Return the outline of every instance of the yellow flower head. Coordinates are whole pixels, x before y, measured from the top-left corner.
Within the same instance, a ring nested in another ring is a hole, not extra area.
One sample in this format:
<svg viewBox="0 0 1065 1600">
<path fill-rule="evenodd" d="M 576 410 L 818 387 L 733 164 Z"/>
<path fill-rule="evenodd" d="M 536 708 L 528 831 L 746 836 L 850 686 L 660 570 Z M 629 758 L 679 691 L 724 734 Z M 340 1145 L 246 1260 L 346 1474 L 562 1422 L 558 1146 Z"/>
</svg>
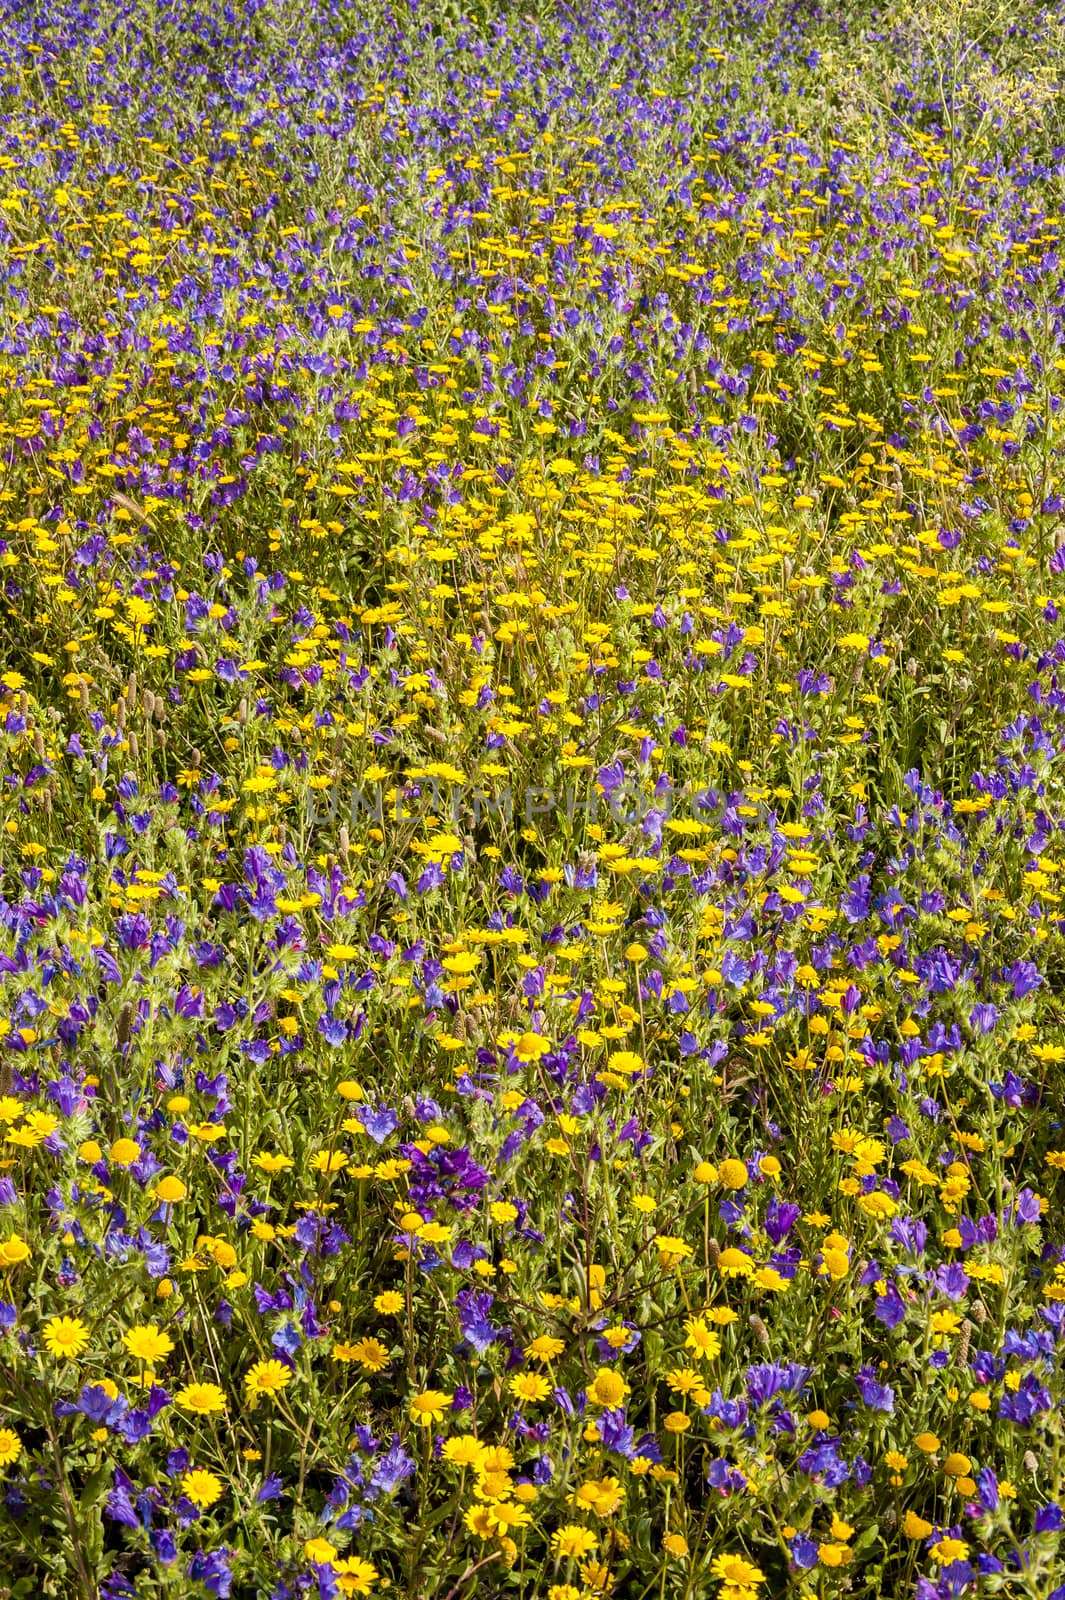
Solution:
<svg viewBox="0 0 1065 1600">
<path fill-rule="evenodd" d="M 419 1426 L 427 1427 L 442 1420 L 451 1403 L 452 1396 L 444 1392 L 430 1389 L 415 1396 L 410 1405 L 410 1413 L 412 1421 Z"/>
<path fill-rule="evenodd" d="M 13 1234 L 5 1240 L 0 1241 L 0 1269 L 10 1269 L 28 1260 L 32 1252 L 28 1243 L 19 1234 Z"/>
<path fill-rule="evenodd" d="M 122 1336 L 122 1341 L 129 1354 L 146 1366 L 154 1366 L 164 1361 L 174 1348 L 174 1343 L 168 1334 L 153 1324 L 135 1325 Z"/>
<path fill-rule="evenodd" d="M 44 1326 L 44 1339 L 45 1345 L 50 1354 L 59 1359 L 74 1359 L 85 1349 L 89 1342 L 89 1335 L 87 1327 L 81 1319 L 64 1316 L 53 1316 Z"/>
<path fill-rule="evenodd" d="M 555 1531 L 551 1539 L 551 1545 L 557 1557 L 567 1560 L 580 1560 L 597 1548 L 599 1542 L 595 1534 L 588 1529 L 578 1524 L 569 1524 Z"/>
<path fill-rule="evenodd" d="M 595 1405 L 613 1409 L 620 1406 L 629 1392 L 629 1388 L 619 1372 L 611 1367 L 602 1366 L 597 1369 L 595 1377 L 587 1392 L 589 1401 Z"/>
<path fill-rule="evenodd" d="M 244 1380 L 247 1397 L 252 1403 L 261 1395 L 271 1396 L 283 1389 L 291 1382 L 293 1374 L 291 1369 L 275 1358 L 256 1362 L 245 1376 Z"/>
<path fill-rule="evenodd" d="M 184 1494 L 199 1509 L 207 1508 L 219 1500 L 223 1491 L 223 1487 L 219 1479 L 211 1472 L 200 1469 L 194 1469 L 184 1473 L 181 1479 L 181 1487 Z"/>
<path fill-rule="evenodd" d="M 226 1410 L 226 1398 L 221 1388 L 211 1383 L 194 1382 L 182 1388 L 175 1396 L 175 1404 L 198 1415 L 209 1415 L 221 1413 Z"/>
</svg>

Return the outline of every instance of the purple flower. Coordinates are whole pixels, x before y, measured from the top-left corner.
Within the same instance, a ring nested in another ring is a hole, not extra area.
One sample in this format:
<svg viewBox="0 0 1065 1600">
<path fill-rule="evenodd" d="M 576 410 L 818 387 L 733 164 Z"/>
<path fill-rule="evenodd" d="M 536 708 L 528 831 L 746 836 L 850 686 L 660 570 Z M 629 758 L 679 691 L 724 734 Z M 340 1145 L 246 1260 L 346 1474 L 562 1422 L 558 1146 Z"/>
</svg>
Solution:
<svg viewBox="0 0 1065 1600">
<path fill-rule="evenodd" d="M 874 1315 L 883 1325 L 890 1329 L 897 1327 L 905 1318 L 905 1304 L 894 1282 L 889 1282 L 883 1295 L 878 1296 L 874 1303 Z"/>
<path fill-rule="evenodd" d="M 875 1377 L 871 1367 L 863 1366 L 855 1375 L 854 1381 L 866 1406 L 890 1414 L 894 1412 L 895 1394 L 890 1386 L 881 1384 Z"/>
<path fill-rule="evenodd" d="M 224 1600 L 231 1594 L 232 1582 L 232 1574 L 230 1566 L 231 1552 L 222 1548 L 212 1552 L 196 1552 L 189 1564 L 187 1574 L 191 1580 L 203 1583 L 212 1594 Z"/>
<path fill-rule="evenodd" d="M 976 1031 L 982 1034 L 988 1034 L 993 1033 L 999 1019 L 999 1012 L 997 1007 L 989 1002 L 980 1002 L 972 1007 L 969 1017 L 970 1026 Z"/>
<path fill-rule="evenodd" d="M 812 1368 L 795 1363 L 764 1363 L 748 1367 L 746 1374 L 746 1389 L 751 1405 L 764 1406 L 778 1393 L 798 1393 L 803 1389 L 812 1373 Z"/>
<path fill-rule="evenodd" d="M 1034 1519 L 1033 1532 L 1037 1534 L 1060 1531 L 1065 1525 L 1065 1515 L 1059 1505 L 1055 1502 L 1051 1502 L 1039 1509 Z"/>
<path fill-rule="evenodd" d="M 765 1230 L 774 1245 L 779 1245 L 791 1230 L 801 1213 L 801 1206 L 779 1201 L 774 1197 L 770 1201 L 766 1209 Z"/>
<path fill-rule="evenodd" d="M 923 1254 L 927 1240 L 927 1226 L 921 1219 L 900 1216 L 894 1218 L 889 1229 L 889 1237 L 909 1254 L 918 1255 Z"/>
<path fill-rule="evenodd" d="M 413 1459 L 405 1453 L 397 1435 L 393 1437 L 392 1442 L 385 1454 L 375 1465 L 371 1478 L 371 1488 L 379 1493 L 390 1494 L 403 1482 L 414 1474 L 416 1465 Z"/>
<path fill-rule="evenodd" d="M 1031 961 L 1015 960 L 1005 974 L 1005 981 L 1012 985 L 1014 998 L 1021 999 L 1042 985 L 1044 980 L 1037 967 Z"/>
<path fill-rule="evenodd" d="M 939 1292 L 952 1301 L 958 1301 L 965 1297 L 970 1280 L 960 1265 L 956 1263 L 940 1265 L 935 1274 L 935 1283 Z"/>
<path fill-rule="evenodd" d="M 819 1557 L 817 1544 L 805 1535 L 800 1533 L 795 1535 L 790 1542 L 789 1549 L 791 1558 L 797 1568 L 801 1570 L 807 1570 L 817 1565 Z"/>
<path fill-rule="evenodd" d="M 385 1142 L 398 1125 L 398 1116 L 391 1108 L 384 1106 L 375 1111 L 360 1107 L 359 1121 L 361 1120 L 367 1132 L 376 1144 L 380 1145 Z"/>
<path fill-rule="evenodd" d="M 997 1477 L 993 1470 L 989 1467 L 984 1467 L 976 1474 L 977 1491 L 979 1502 L 985 1511 L 992 1512 L 998 1508 L 999 1502 L 999 1489 Z"/>
<path fill-rule="evenodd" d="M 157 1560 L 164 1566 L 172 1564 L 177 1558 L 178 1553 L 177 1544 L 173 1534 L 169 1529 L 163 1528 L 154 1530 L 151 1535 L 151 1544 Z"/>
<path fill-rule="evenodd" d="M 600 1417 L 598 1423 L 601 1442 L 605 1448 L 628 1459 L 634 1454 L 634 1430 L 626 1421 L 625 1408 L 604 1411 Z"/>
<path fill-rule="evenodd" d="M 488 1313 L 495 1299 L 492 1294 L 474 1289 L 461 1291 L 455 1300 L 460 1326 L 464 1339 L 471 1345 L 478 1355 L 482 1355 L 500 1336 L 500 1332 L 488 1321 Z"/>
</svg>

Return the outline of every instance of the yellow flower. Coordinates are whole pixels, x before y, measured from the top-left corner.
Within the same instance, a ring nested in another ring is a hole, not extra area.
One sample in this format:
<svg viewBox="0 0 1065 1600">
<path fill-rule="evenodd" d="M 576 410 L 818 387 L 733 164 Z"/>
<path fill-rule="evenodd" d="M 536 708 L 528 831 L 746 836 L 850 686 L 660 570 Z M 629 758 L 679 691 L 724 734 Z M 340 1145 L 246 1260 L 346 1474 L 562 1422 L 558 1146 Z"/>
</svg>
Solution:
<svg viewBox="0 0 1065 1600">
<path fill-rule="evenodd" d="M 538 1403 L 547 1398 L 551 1388 L 548 1380 L 539 1374 L 520 1373 L 511 1379 L 510 1385 L 511 1391 L 519 1401 L 526 1403 Z"/>
<path fill-rule="evenodd" d="M 333 1570 L 342 1593 L 350 1595 L 367 1595 L 380 1574 L 373 1564 L 357 1556 L 349 1556 L 333 1562 Z"/>
<path fill-rule="evenodd" d="M 964 1559 L 968 1552 L 968 1545 L 962 1540 L 950 1537 L 944 1537 L 931 1547 L 931 1555 L 939 1563 L 945 1565 Z"/>
<path fill-rule="evenodd" d="M 293 1158 L 279 1153 L 263 1151 L 255 1155 L 252 1159 L 252 1163 L 268 1174 L 275 1174 L 294 1165 Z"/>
<path fill-rule="evenodd" d="M 677 1559 L 684 1559 L 690 1551 L 687 1542 L 680 1534 L 668 1534 L 663 1537 L 662 1544 L 667 1553 Z"/>
<path fill-rule="evenodd" d="M 738 1190 L 744 1187 L 748 1180 L 748 1170 L 746 1164 L 741 1160 L 733 1158 L 727 1158 L 719 1164 L 718 1173 L 719 1180 L 724 1187 L 731 1190 Z"/>
<path fill-rule="evenodd" d="M 566 1344 L 562 1339 L 548 1335 L 539 1335 L 524 1350 L 524 1355 L 528 1359 L 550 1363 L 563 1353 Z"/>
<path fill-rule="evenodd" d="M 245 1376 L 244 1381 L 248 1400 L 253 1402 L 261 1395 L 273 1395 L 286 1387 L 292 1380 L 292 1370 L 276 1359 L 268 1359 L 254 1364 Z"/>
<path fill-rule="evenodd" d="M 694 1352 L 697 1359 L 709 1361 L 714 1359 L 720 1354 L 721 1342 L 719 1335 L 703 1321 L 698 1318 L 688 1318 L 685 1323 L 686 1337 L 685 1348 Z"/>
<path fill-rule="evenodd" d="M 22 1442 L 17 1433 L 8 1428 L 0 1428 L 0 1467 L 4 1467 L 17 1461 L 22 1451 Z"/>
<path fill-rule="evenodd" d="M 607 1596 L 610 1592 L 614 1581 L 612 1572 L 606 1562 L 590 1561 L 580 1570 L 585 1584 L 584 1594 L 588 1596 L 600 1595 Z M 725 1597 L 725 1600 L 732 1600 L 732 1597 Z"/>
<path fill-rule="evenodd" d="M 415 1396 L 410 1405 L 410 1417 L 416 1425 L 426 1427 L 443 1420 L 444 1415 L 451 1403 L 452 1396 L 444 1392 L 430 1389 Z"/>
<path fill-rule="evenodd" d="M 579 1560 L 597 1548 L 598 1538 L 589 1529 L 577 1524 L 569 1524 L 555 1531 L 550 1540 L 556 1555 L 562 1559 Z"/>
<path fill-rule="evenodd" d="M 721 1251 L 718 1261 L 718 1269 L 725 1277 L 738 1276 L 750 1276 L 754 1270 L 754 1263 L 746 1253 L 737 1247 L 731 1246 Z"/>
<path fill-rule="evenodd" d="M 194 1382 L 180 1389 L 175 1396 L 176 1404 L 199 1415 L 209 1415 L 224 1412 L 226 1408 L 226 1398 L 221 1388 L 211 1383 Z"/>
<path fill-rule="evenodd" d="M 327 1565 L 332 1563 L 338 1554 L 337 1549 L 326 1538 L 318 1537 L 306 1541 L 304 1545 L 304 1554 L 307 1560 L 317 1565 Z"/>
<path fill-rule="evenodd" d="M 172 1175 L 167 1175 L 158 1182 L 155 1189 L 156 1198 L 165 1203 L 170 1204 L 178 1203 L 187 1197 L 187 1186 L 179 1179 Z"/>
<path fill-rule="evenodd" d="M 549 1040 L 534 1032 L 527 1031 L 518 1037 L 513 1043 L 513 1051 L 516 1058 L 524 1064 L 530 1064 L 539 1060 L 548 1053 L 551 1047 Z"/>
<path fill-rule="evenodd" d="M 497 1201 L 491 1204 L 489 1208 L 490 1215 L 493 1221 L 501 1225 L 506 1225 L 516 1220 L 519 1214 L 518 1208 L 509 1202 Z"/>
<path fill-rule="evenodd" d="M 364 1369 L 373 1372 L 381 1371 L 388 1365 L 389 1357 L 386 1347 L 377 1338 L 367 1337 L 350 1346 L 351 1358 L 358 1362 Z"/>
<path fill-rule="evenodd" d="M 527 1509 L 519 1503 L 508 1501 L 491 1505 L 491 1517 L 494 1530 L 497 1534 L 506 1533 L 509 1529 L 527 1526 L 532 1520 L 531 1515 Z"/>
<path fill-rule="evenodd" d="M 395 1315 L 402 1311 L 404 1306 L 404 1298 L 398 1291 L 384 1291 L 375 1297 L 373 1304 L 376 1311 L 382 1315 Z"/>
<path fill-rule="evenodd" d="M 658 1254 L 659 1264 L 664 1267 L 679 1265 L 680 1261 L 691 1256 L 693 1252 L 690 1246 L 683 1240 L 674 1236 L 657 1235 L 654 1241 Z"/>
<path fill-rule="evenodd" d="M 88 1330 L 82 1319 L 63 1316 L 54 1316 L 46 1323 L 44 1329 L 44 1342 L 50 1354 L 57 1358 L 75 1358 L 87 1347 L 89 1340 Z"/>
<path fill-rule="evenodd" d="M 190 1126 L 189 1131 L 190 1135 L 200 1141 L 207 1143 L 216 1141 L 226 1134 L 225 1124 L 208 1122 L 201 1122 Z"/>
<path fill-rule="evenodd" d="M 341 1170 L 349 1164 L 349 1157 L 345 1152 L 338 1150 L 319 1151 L 312 1157 L 311 1165 L 314 1170 L 326 1174 L 330 1174 Z"/>
<path fill-rule="evenodd" d="M 485 1446 L 471 1435 L 458 1435 L 445 1441 L 442 1452 L 443 1459 L 453 1465 L 461 1467 L 476 1466 L 480 1464 L 485 1454 Z"/>
<path fill-rule="evenodd" d="M 624 1077 L 630 1077 L 644 1070 L 644 1060 L 638 1053 L 630 1051 L 617 1051 L 610 1054 L 608 1061 L 608 1070 Z"/>
<path fill-rule="evenodd" d="M 120 1138 L 111 1145 L 109 1151 L 110 1160 L 119 1167 L 127 1167 L 132 1165 L 138 1158 L 140 1154 L 140 1145 L 130 1138 Z"/>
<path fill-rule="evenodd" d="M 219 1479 L 209 1471 L 197 1469 L 184 1472 L 181 1481 L 181 1486 L 184 1493 L 198 1509 L 202 1509 L 211 1506 L 221 1497 L 223 1487 Z"/>
<path fill-rule="evenodd" d="M 624 1499 L 624 1491 L 618 1479 L 610 1475 L 598 1480 L 589 1480 L 581 1484 L 574 1496 L 574 1502 L 579 1508 L 593 1511 L 600 1517 L 612 1516 Z"/>
<path fill-rule="evenodd" d="M 463 1520 L 468 1530 L 481 1540 L 486 1540 L 492 1537 L 494 1532 L 494 1525 L 491 1506 L 486 1505 L 475 1505 L 466 1512 Z"/>
<path fill-rule="evenodd" d="M 711 1568 L 713 1576 L 723 1582 L 729 1590 L 752 1590 L 758 1585 L 765 1582 L 765 1576 L 758 1567 L 744 1558 L 734 1554 L 725 1554 L 715 1558 Z"/>
<path fill-rule="evenodd" d="M 168 1334 L 153 1324 L 132 1326 L 122 1337 L 122 1341 L 129 1353 L 147 1366 L 153 1366 L 163 1361 L 174 1350 L 174 1343 Z"/>
<path fill-rule="evenodd" d="M 921 1540 L 931 1534 L 933 1528 L 932 1524 L 919 1516 L 911 1510 L 907 1510 L 902 1522 L 902 1530 L 905 1537 L 912 1540 Z"/>
<path fill-rule="evenodd" d="M 11 1268 L 26 1261 L 31 1256 L 31 1249 L 28 1243 L 17 1234 L 12 1234 L 9 1238 L 0 1242 L 0 1268 Z"/>
<path fill-rule="evenodd" d="M 845 1277 L 849 1269 L 849 1258 L 845 1250 L 830 1247 L 822 1250 L 822 1272 L 826 1275 L 837 1281 Z"/>
<path fill-rule="evenodd" d="M 853 1557 L 853 1553 L 846 1544 L 831 1542 L 824 1542 L 818 1545 L 818 1560 L 824 1567 L 835 1568 L 849 1564 Z"/>
<path fill-rule="evenodd" d="M 613 1368 L 601 1366 L 597 1371 L 594 1379 L 587 1392 L 589 1401 L 595 1405 L 613 1409 L 620 1406 L 629 1392 L 629 1388 L 620 1374 Z"/>
<path fill-rule="evenodd" d="M 4 1142 L 7 1144 L 29 1149 L 35 1148 L 43 1141 L 45 1134 L 28 1122 L 24 1125 L 14 1128 L 8 1133 Z"/>
<path fill-rule="evenodd" d="M 445 970 L 451 974 L 459 976 L 471 975 L 481 963 L 483 959 L 482 955 L 475 951 L 461 951 L 456 954 L 445 958 L 441 963 Z"/>
</svg>

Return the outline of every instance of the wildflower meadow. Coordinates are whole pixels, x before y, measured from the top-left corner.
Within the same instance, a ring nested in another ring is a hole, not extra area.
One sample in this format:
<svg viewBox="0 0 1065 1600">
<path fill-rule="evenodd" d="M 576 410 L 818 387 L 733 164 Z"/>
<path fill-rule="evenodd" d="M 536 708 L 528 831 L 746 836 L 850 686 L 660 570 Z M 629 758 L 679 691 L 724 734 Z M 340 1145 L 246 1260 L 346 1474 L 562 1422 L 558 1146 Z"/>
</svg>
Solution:
<svg viewBox="0 0 1065 1600">
<path fill-rule="evenodd" d="M 1065 7 L 1036 0 L 720 0 L 0 0 L 0 1600 L 288 1600 L 388 1594 L 400 1600 L 1065 1600 L 1065 89 Z"/>
</svg>

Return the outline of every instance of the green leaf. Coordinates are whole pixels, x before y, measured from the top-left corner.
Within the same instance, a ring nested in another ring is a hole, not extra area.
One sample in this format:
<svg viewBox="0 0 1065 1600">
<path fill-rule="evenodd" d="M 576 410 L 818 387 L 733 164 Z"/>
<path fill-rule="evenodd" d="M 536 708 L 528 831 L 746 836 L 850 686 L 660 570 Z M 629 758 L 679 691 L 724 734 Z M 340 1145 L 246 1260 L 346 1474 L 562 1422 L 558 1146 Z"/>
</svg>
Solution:
<svg viewBox="0 0 1065 1600">
<path fill-rule="evenodd" d="M 113 1468 L 109 1465 L 102 1465 L 92 1473 L 87 1481 L 80 1498 L 79 1505 L 82 1512 L 87 1511 L 97 1503 L 111 1486 L 113 1475 Z"/>
</svg>

